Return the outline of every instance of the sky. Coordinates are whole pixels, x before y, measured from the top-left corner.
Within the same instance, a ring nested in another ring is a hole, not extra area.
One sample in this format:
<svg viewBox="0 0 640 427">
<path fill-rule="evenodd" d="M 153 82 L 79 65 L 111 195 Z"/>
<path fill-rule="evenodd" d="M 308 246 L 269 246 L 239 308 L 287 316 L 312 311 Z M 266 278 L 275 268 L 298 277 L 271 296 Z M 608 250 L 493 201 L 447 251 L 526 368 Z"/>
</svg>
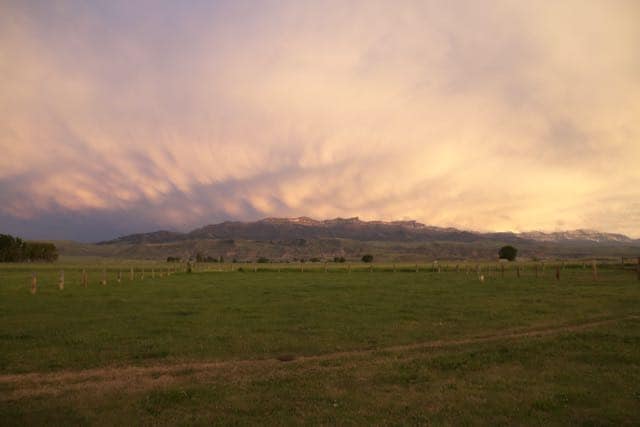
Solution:
<svg viewBox="0 0 640 427">
<path fill-rule="evenodd" d="M 62 1 L 0 0 L 0 232 L 34 238 L 96 241 L 130 233 L 166 229 L 182 231 L 225 220 L 307 216 L 319 219 L 356 216 L 368 220 L 417 220 L 427 224 L 485 231 L 558 230 L 588 228 L 640 237 L 640 4 L 637 0 L 481 1 L 450 0 L 198 1 Z"/>
</svg>

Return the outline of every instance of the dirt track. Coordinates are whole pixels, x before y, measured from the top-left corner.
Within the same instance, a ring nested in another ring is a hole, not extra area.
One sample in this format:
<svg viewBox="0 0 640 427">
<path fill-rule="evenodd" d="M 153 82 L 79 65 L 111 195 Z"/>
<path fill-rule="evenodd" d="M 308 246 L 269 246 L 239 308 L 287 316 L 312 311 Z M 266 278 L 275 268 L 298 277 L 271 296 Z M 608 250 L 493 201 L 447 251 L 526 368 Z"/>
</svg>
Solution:
<svg viewBox="0 0 640 427">
<path fill-rule="evenodd" d="M 63 371 L 47 373 L 33 373 L 0 375 L 0 387 L 6 391 L 0 395 L 0 401 L 7 401 L 42 395 L 54 395 L 69 392 L 121 390 L 125 391 L 140 390 L 194 380 L 214 377 L 239 382 L 242 373 L 248 373 L 257 369 L 281 368 L 293 365 L 298 366 L 306 363 L 342 359 L 347 359 L 379 354 L 383 358 L 385 354 L 424 349 L 440 349 L 471 344 L 477 344 L 548 336 L 582 331 L 625 320 L 640 318 L 637 314 L 622 317 L 594 320 L 578 324 L 525 330 L 507 331 L 502 333 L 456 340 L 441 340 L 377 348 L 330 353 L 309 356 L 285 357 L 286 363 L 277 358 L 202 362 L 198 361 L 138 367 L 134 366 L 120 366 L 90 369 L 78 371 Z"/>
</svg>

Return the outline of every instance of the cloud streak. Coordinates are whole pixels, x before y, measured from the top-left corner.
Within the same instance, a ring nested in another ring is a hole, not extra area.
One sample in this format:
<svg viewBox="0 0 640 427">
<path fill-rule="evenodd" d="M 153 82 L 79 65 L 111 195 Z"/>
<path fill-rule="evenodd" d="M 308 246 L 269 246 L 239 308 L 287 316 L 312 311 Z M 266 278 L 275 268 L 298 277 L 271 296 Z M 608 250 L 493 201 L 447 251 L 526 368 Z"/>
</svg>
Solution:
<svg viewBox="0 0 640 427">
<path fill-rule="evenodd" d="M 33 237 L 65 237 L 88 240 L 161 227 L 183 230 L 218 220 L 303 215 L 318 217 L 355 216 L 372 219 L 417 219 L 430 224 L 480 229 L 517 230 L 589 227 L 640 236 L 640 167 L 640 33 L 637 1 L 546 2 L 393 1 L 313 2 L 289 1 L 145 2 L 5 2 L 0 20 L 0 185 L 0 226 L 6 231 Z"/>
</svg>

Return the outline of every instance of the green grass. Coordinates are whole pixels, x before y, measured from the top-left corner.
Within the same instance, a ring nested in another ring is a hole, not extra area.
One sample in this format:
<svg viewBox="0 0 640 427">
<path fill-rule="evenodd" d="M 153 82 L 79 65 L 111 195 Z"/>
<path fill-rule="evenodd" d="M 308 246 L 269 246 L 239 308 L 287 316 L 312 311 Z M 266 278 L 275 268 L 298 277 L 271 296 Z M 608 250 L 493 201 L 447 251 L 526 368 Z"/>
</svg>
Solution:
<svg viewBox="0 0 640 427">
<path fill-rule="evenodd" d="M 247 272 L 200 272 L 150 279 L 150 262 L 143 280 L 128 281 L 129 263 L 109 266 L 107 286 L 98 285 L 103 267 L 88 268 L 89 287 L 80 287 L 80 264 L 65 266 L 65 290 L 57 290 L 58 266 L 2 265 L 0 274 L 0 375 L 71 371 L 107 367 L 163 367 L 185 364 L 185 368 L 171 373 L 150 371 L 124 390 L 89 377 L 51 393 L 20 394 L 20 390 L 34 385 L 0 380 L 0 413 L 0 418 L 14 424 L 115 424 L 125 416 L 145 424 L 287 424 L 303 422 L 314 424 L 565 424 L 630 425 L 640 422 L 640 319 L 628 316 L 640 314 L 640 284 L 633 272 L 609 267 L 601 268 L 596 282 L 587 268 L 566 266 L 557 282 L 548 266 L 544 277 L 535 278 L 530 264 L 518 279 L 512 267 L 503 278 L 484 264 L 485 283 L 480 283 L 475 273 L 422 271 L 415 274 L 413 266 L 378 265 L 373 273 L 334 265 L 326 274 L 321 264 L 301 274 L 297 265 L 256 265 L 264 270 L 254 274 L 252 265 L 242 265 Z M 599 319 L 615 319 L 610 323 L 583 330 L 530 338 L 504 339 L 431 348 L 387 349 L 394 346 L 439 341 L 445 342 L 592 322 Z M 39 285 L 36 295 L 29 294 L 30 274 L 36 269 Z M 196 362 L 226 361 L 226 366 L 203 369 Z M 122 268 L 124 281 L 116 285 L 115 273 Z M 323 358 L 300 360 L 305 355 Z M 369 349 L 375 351 L 338 354 Z"/>
</svg>

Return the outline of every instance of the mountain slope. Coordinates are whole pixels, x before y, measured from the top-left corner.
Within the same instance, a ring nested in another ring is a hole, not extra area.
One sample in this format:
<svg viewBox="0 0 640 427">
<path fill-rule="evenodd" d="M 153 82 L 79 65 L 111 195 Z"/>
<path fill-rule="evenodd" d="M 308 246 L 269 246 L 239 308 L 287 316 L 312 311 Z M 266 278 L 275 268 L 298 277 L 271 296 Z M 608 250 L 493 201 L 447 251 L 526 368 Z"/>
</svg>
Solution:
<svg viewBox="0 0 640 427">
<path fill-rule="evenodd" d="M 472 242 L 480 240 L 504 240 L 516 242 L 521 239 L 512 233 L 484 234 L 450 228 L 446 228 L 427 226 L 415 221 L 363 221 L 358 218 L 342 218 L 320 221 L 305 217 L 298 218 L 268 218 L 252 222 L 229 221 L 205 226 L 186 233 L 180 233 L 165 231 L 124 236 L 101 244 L 128 243 L 132 244 L 145 243 L 165 243 L 183 240 L 214 239 L 240 239 L 262 241 L 274 241 L 301 239 L 316 239 L 337 238 L 364 241 L 417 242 L 443 241 L 460 242 Z"/>
<path fill-rule="evenodd" d="M 547 233 L 536 231 L 520 233 L 502 232 L 484 233 L 447 228 L 429 226 L 415 221 L 363 221 L 358 218 L 338 218 L 321 221 L 306 217 L 297 218 L 267 218 L 253 222 L 230 221 L 205 226 L 186 233 L 167 231 L 127 235 L 101 244 L 141 244 L 177 242 L 187 240 L 220 239 L 238 239 L 258 241 L 292 241 L 298 239 L 330 239 L 335 238 L 359 241 L 412 242 L 458 242 L 463 243 L 482 242 L 502 242 L 514 244 L 532 242 L 567 244 L 611 244 L 640 245 L 640 240 L 635 240 L 620 234 L 606 233 L 590 230 L 577 230 Z"/>
</svg>

